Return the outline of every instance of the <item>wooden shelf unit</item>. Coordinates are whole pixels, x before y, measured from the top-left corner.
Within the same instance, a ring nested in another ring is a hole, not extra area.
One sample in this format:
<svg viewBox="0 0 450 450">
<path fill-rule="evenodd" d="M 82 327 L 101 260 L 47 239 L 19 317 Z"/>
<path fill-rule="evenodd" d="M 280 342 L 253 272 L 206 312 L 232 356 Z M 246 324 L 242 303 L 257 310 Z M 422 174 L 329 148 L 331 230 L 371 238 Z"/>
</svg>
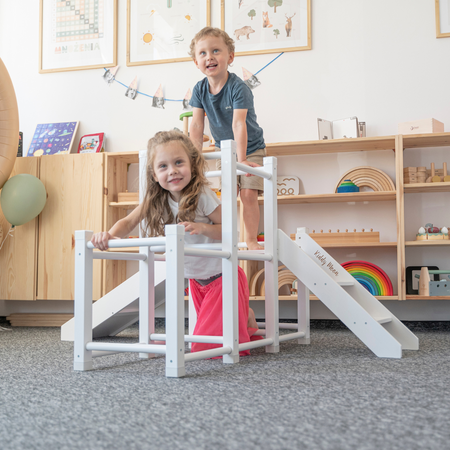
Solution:
<svg viewBox="0 0 450 450">
<path fill-rule="evenodd" d="M 279 205 L 288 204 L 328 203 L 343 202 L 396 201 L 397 242 L 351 245 L 340 244 L 323 247 L 326 248 L 347 248 L 364 247 L 397 248 L 397 280 L 392 280 L 393 284 L 397 283 L 398 295 L 383 299 L 395 300 L 418 299 L 417 296 L 406 296 L 405 257 L 405 248 L 417 246 L 443 246 L 450 245 L 450 241 L 405 241 L 404 210 L 404 195 L 408 193 L 417 193 L 450 192 L 450 183 L 403 184 L 403 150 L 407 148 L 432 148 L 444 146 L 450 146 L 450 133 L 437 133 L 422 135 L 402 135 L 321 141 L 310 141 L 267 144 L 267 155 L 278 157 L 347 152 L 393 150 L 395 154 L 396 192 L 367 192 L 344 194 L 325 194 L 286 196 L 278 196 Z M 254 263 L 247 263 L 247 269 L 254 270 Z M 263 204 L 263 197 L 259 197 L 259 203 Z M 445 296 L 438 299 L 447 299 Z M 241 235 L 241 241 L 245 240 Z"/>
<path fill-rule="evenodd" d="M 405 150 L 412 149 L 431 149 L 441 147 L 450 147 L 450 133 L 434 133 L 418 135 L 400 135 L 397 137 L 398 153 L 397 158 L 399 169 L 403 175 L 403 156 Z M 402 179 L 402 184 L 401 188 L 404 194 L 408 194 L 425 193 L 429 194 L 434 193 L 450 192 L 450 182 L 403 184 L 403 176 Z M 404 248 L 409 247 L 417 248 L 424 247 L 444 247 L 450 245 L 450 240 L 426 240 L 424 241 L 404 241 Z M 406 295 L 406 280 L 403 280 L 403 288 L 402 295 L 405 300 L 450 300 L 450 296 L 432 296 L 426 297 L 418 295 Z M 404 239 L 405 230 L 404 215 L 404 203 L 402 198 L 402 202 L 401 233 Z M 403 252 L 403 275 L 406 268 L 406 252 Z"/>
</svg>

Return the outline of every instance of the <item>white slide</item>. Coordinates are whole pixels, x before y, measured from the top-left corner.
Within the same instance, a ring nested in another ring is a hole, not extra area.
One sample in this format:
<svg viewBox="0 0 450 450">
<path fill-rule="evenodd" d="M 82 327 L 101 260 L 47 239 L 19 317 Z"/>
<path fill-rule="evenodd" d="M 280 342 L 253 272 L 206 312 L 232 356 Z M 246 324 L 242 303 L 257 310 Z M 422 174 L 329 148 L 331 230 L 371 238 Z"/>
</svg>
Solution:
<svg viewBox="0 0 450 450">
<path fill-rule="evenodd" d="M 139 320 L 139 272 L 138 272 L 104 296 L 98 300 L 93 305 L 93 338 L 97 337 L 114 336 Z M 165 302 L 165 293 L 166 263 L 162 261 L 155 261 L 155 309 L 160 306 Z M 74 341 L 74 319 L 72 318 L 61 327 L 61 341 Z"/>
<path fill-rule="evenodd" d="M 296 242 L 292 241 L 284 232 L 278 229 L 279 260 L 315 295 L 372 351 L 379 357 L 394 358 L 401 358 L 403 350 L 418 350 L 419 346 L 418 338 L 372 295 L 349 273 L 307 234 L 303 229 L 299 229 L 296 235 Z"/>
</svg>

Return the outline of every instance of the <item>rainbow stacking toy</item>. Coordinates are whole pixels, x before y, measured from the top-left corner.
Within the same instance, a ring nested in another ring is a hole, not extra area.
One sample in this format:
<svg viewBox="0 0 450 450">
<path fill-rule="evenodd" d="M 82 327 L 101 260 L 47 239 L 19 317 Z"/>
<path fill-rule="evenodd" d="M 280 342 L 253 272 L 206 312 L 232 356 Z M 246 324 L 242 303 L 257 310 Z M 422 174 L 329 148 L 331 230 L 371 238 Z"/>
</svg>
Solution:
<svg viewBox="0 0 450 450">
<path fill-rule="evenodd" d="M 393 289 L 392 282 L 384 271 L 376 265 L 366 261 L 354 260 L 342 264 L 343 269 L 344 268 L 374 296 L 393 296 Z"/>
</svg>

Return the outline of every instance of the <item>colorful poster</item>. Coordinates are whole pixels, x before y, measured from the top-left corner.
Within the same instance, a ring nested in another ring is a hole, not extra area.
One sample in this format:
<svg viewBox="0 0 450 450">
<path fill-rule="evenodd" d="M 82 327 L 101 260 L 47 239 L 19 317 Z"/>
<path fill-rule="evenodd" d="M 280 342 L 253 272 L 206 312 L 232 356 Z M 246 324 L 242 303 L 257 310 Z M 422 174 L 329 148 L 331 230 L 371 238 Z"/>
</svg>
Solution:
<svg viewBox="0 0 450 450">
<path fill-rule="evenodd" d="M 27 156 L 35 156 L 59 154 L 65 154 L 70 153 L 75 136 L 78 128 L 79 122 L 64 122 L 58 123 L 38 124 L 33 135 L 28 151 Z"/>
<path fill-rule="evenodd" d="M 117 0 L 68 0 L 64 1 L 52 0 L 41 0 L 41 46 L 40 73 L 96 68 L 111 67 L 116 66 L 117 40 Z"/>
</svg>

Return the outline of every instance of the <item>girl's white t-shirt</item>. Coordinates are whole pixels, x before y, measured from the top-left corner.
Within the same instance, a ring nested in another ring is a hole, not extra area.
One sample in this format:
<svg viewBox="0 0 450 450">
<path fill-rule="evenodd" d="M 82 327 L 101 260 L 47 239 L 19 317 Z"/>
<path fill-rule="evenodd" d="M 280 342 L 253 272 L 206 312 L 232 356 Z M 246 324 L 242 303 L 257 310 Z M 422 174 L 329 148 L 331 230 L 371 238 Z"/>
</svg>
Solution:
<svg viewBox="0 0 450 450">
<path fill-rule="evenodd" d="M 185 256 L 185 278 L 205 280 L 212 277 L 222 272 L 222 262 L 221 258 L 196 257 L 190 256 Z M 198 223 L 213 224 L 213 222 L 207 217 L 220 205 L 220 201 L 215 194 L 209 187 L 205 187 L 200 196 L 195 216 L 194 222 Z M 188 232 L 185 233 L 185 245 L 188 246 L 193 244 L 216 243 L 220 243 L 220 240 L 215 240 L 203 235 L 192 235 Z M 169 205 L 175 219 L 178 213 L 178 204 L 169 195 Z"/>
</svg>

